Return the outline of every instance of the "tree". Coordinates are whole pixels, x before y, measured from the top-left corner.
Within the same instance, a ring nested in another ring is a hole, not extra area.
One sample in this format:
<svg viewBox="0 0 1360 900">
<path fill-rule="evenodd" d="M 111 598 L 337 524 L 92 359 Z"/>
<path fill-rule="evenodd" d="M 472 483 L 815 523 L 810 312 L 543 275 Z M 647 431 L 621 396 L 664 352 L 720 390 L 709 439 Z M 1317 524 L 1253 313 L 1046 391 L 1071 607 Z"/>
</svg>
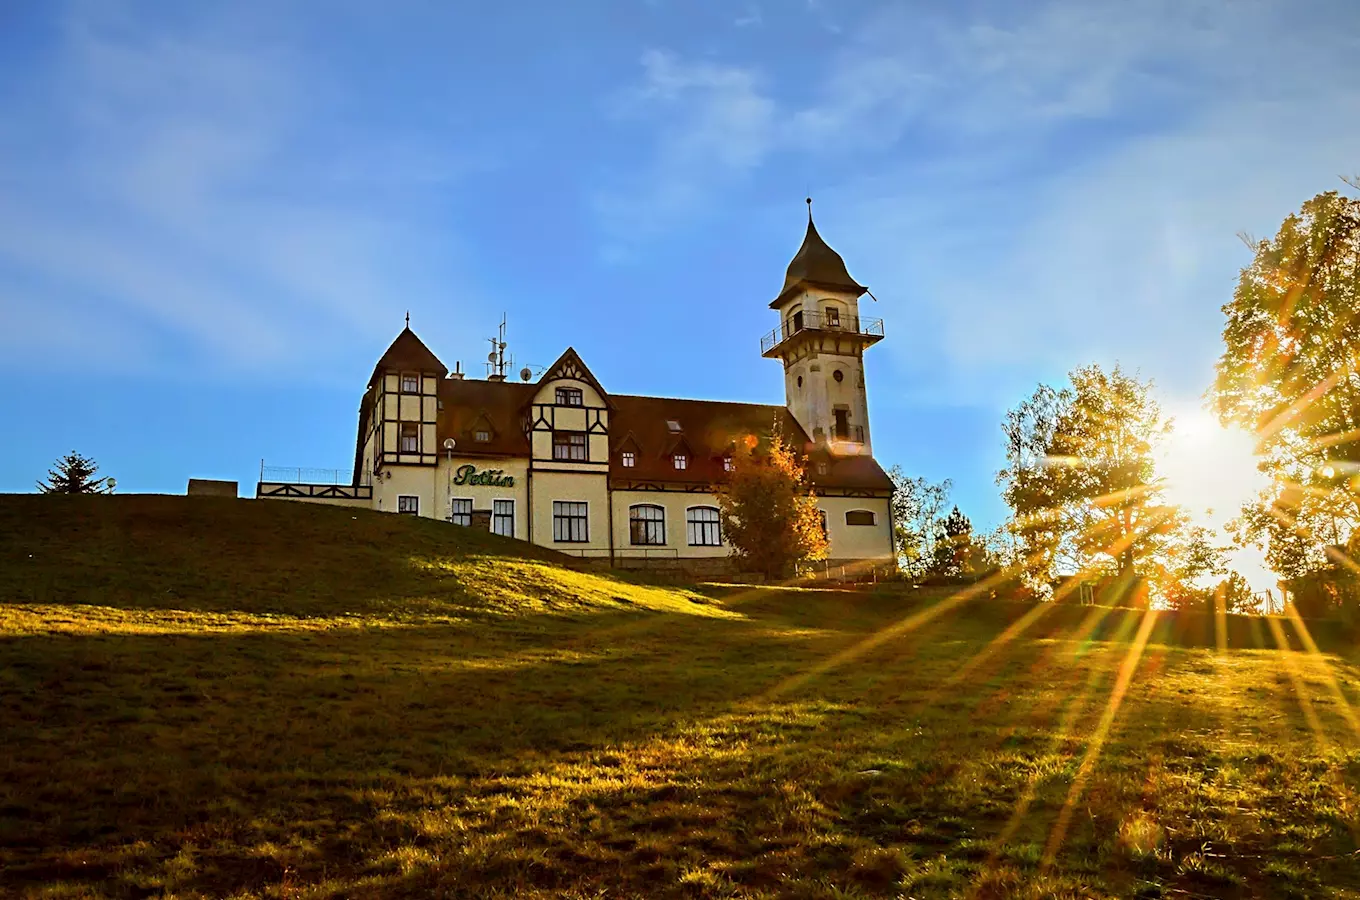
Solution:
<svg viewBox="0 0 1360 900">
<path fill-rule="evenodd" d="M 928 573 L 933 556 L 933 544 L 944 514 L 952 484 L 948 479 L 933 484 L 923 477 L 908 478 L 899 466 L 893 466 L 888 473 L 894 484 L 892 507 L 894 530 L 894 542 L 900 567 L 910 579 L 920 579 Z"/>
<path fill-rule="evenodd" d="M 1123 372 L 1118 366 L 1108 372 L 1095 364 L 1069 372 L 1069 385 L 1059 389 L 1045 385 L 1007 414 L 1003 427 L 1006 438 L 1007 467 L 998 474 L 1004 498 L 1014 513 L 1011 527 L 1020 539 L 1023 561 L 1031 579 L 1047 583 L 1058 570 L 1081 571 L 1104 558 L 1114 561 L 1120 579 L 1130 582 L 1139 572 L 1141 562 L 1161 551 L 1169 535 L 1186 523 L 1182 512 L 1159 503 L 1162 490 L 1155 471 L 1154 445 L 1169 433 L 1170 424 L 1151 395 L 1151 385 Z"/>
<path fill-rule="evenodd" d="M 800 562 L 825 557 L 827 540 L 820 511 L 807 483 L 802 464 L 777 433 L 765 453 L 758 453 L 753 440 L 734 453 L 732 470 L 725 488 L 718 496 L 724 532 L 743 566 L 772 578 L 788 577 Z"/>
<path fill-rule="evenodd" d="M 992 555 L 985 544 L 975 539 L 971 522 L 955 505 L 949 514 L 940 522 L 934 543 L 929 576 L 943 578 L 975 578 L 992 567 Z"/>
<path fill-rule="evenodd" d="M 1156 570 L 1153 575 L 1162 597 L 1171 608 L 1183 609 L 1205 607 L 1212 609 L 1214 588 L 1201 585 L 1206 578 L 1225 575 L 1228 549 L 1213 539 L 1213 532 L 1203 526 L 1195 525 L 1178 529 L 1166 543 L 1162 557 L 1153 563 Z"/>
<path fill-rule="evenodd" d="M 54 468 L 49 470 L 46 482 L 40 481 L 36 484 L 39 491 L 45 494 L 105 494 L 112 493 L 114 488 L 114 479 L 106 477 L 94 478 L 99 469 L 95 461 L 72 451 L 57 461 Z"/>
<path fill-rule="evenodd" d="M 1224 345 L 1211 395 L 1223 422 L 1237 424 L 1257 436 L 1263 469 L 1273 476 L 1277 486 L 1249 508 L 1239 524 L 1242 541 L 1266 544 L 1268 562 L 1287 578 L 1298 578 L 1331 566 L 1336 554 L 1325 549 L 1345 545 L 1360 523 L 1360 389 L 1360 201 L 1328 192 L 1315 196 L 1285 220 L 1275 237 L 1257 242 L 1252 263 L 1242 271 L 1233 299 L 1225 307 Z"/>
</svg>

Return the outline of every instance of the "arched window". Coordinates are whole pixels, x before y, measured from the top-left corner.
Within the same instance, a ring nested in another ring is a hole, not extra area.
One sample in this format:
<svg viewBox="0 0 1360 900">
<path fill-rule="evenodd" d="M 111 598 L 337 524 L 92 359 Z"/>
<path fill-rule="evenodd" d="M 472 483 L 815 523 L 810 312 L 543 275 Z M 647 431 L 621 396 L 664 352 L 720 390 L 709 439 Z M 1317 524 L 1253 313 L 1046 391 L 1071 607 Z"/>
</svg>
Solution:
<svg viewBox="0 0 1360 900">
<path fill-rule="evenodd" d="M 630 506 L 630 543 L 634 545 L 662 545 L 666 544 L 665 525 L 665 510 L 659 506 L 643 504 Z"/>
<path fill-rule="evenodd" d="M 690 507 L 687 511 L 686 521 L 688 545 L 693 546 L 721 546 L 720 518 L 718 509 L 711 507 Z"/>
<path fill-rule="evenodd" d="M 874 512 L 867 510 L 851 510 L 846 512 L 845 518 L 847 525 L 854 526 L 872 526 L 876 524 L 876 518 Z"/>
</svg>

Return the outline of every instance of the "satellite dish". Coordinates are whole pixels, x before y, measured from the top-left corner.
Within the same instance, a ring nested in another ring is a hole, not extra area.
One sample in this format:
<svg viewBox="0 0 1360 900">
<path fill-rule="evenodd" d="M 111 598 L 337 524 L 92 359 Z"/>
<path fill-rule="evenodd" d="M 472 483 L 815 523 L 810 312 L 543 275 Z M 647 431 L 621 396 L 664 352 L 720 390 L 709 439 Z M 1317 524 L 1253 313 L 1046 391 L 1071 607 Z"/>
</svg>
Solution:
<svg viewBox="0 0 1360 900">
<path fill-rule="evenodd" d="M 532 370 L 528 367 L 524 367 L 520 373 L 521 379 L 526 382 L 530 380 L 532 376 Z"/>
<path fill-rule="evenodd" d="M 488 355 L 488 362 L 495 362 L 497 358 L 497 353 L 493 349 Z"/>
<path fill-rule="evenodd" d="M 452 438 L 447 438 L 443 443 L 444 449 L 449 450 L 453 450 L 456 445 L 456 441 Z"/>
</svg>

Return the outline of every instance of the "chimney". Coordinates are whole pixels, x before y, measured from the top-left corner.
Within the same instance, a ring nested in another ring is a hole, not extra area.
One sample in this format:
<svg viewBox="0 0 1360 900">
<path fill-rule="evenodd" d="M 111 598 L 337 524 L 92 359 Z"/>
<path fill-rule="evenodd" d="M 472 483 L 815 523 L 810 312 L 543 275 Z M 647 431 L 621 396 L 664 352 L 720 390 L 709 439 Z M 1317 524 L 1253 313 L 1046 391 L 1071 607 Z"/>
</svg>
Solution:
<svg viewBox="0 0 1360 900">
<path fill-rule="evenodd" d="M 455 370 L 447 376 L 449 379 L 458 380 L 464 380 L 464 374 L 461 370 L 461 361 L 455 361 Z"/>
</svg>

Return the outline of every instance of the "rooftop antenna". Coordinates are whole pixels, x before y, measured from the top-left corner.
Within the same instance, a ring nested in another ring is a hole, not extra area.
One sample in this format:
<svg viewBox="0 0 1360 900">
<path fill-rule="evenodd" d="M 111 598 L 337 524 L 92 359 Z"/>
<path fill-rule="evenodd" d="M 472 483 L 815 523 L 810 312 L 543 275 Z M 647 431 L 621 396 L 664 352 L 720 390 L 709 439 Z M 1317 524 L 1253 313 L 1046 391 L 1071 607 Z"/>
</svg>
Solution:
<svg viewBox="0 0 1360 900">
<path fill-rule="evenodd" d="M 499 326 L 497 337 L 487 338 L 492 347 L 487 359 L 487 379 L 494 381 L 504 381 L 507 368 L 513 365 L 513 357 L 507 357 L 506 353 L 507 343 L 505 339 L 507 326 L 506 316 L 503 312 L 502 321 Z"/>
</svg>

